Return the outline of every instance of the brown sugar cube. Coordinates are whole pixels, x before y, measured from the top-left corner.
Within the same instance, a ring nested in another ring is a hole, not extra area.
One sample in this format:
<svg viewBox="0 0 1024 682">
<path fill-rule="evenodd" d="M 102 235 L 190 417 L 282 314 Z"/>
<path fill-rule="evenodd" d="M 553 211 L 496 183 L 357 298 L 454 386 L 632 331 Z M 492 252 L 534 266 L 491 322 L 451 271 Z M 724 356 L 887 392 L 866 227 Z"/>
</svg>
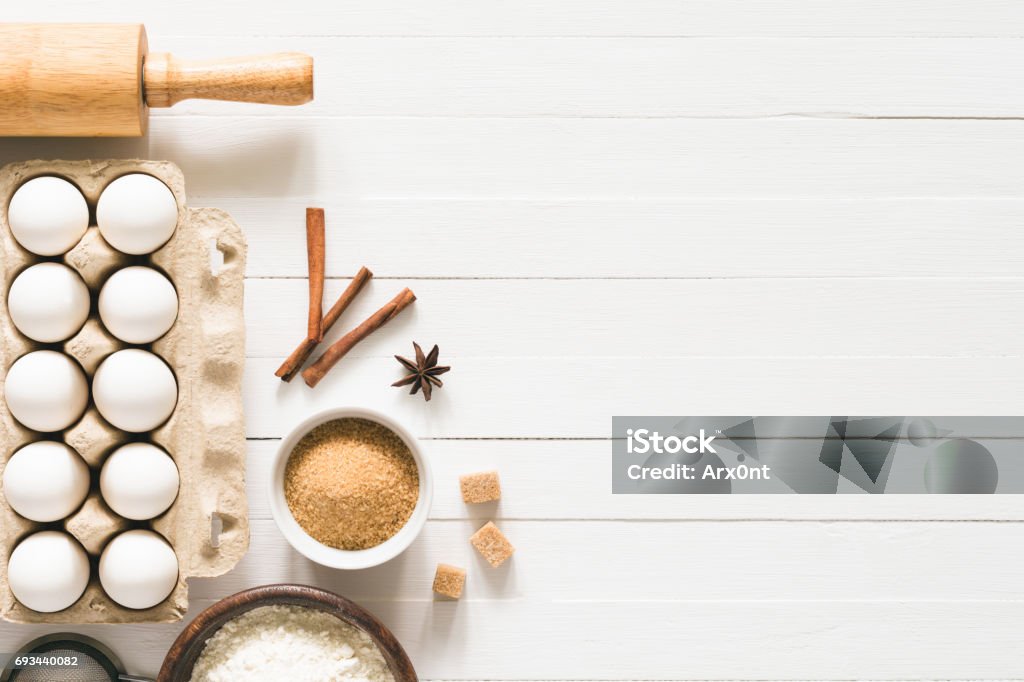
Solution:
<svg viewBox="0 0 1024 682">
<path fill-rule="evenodd" d="M 493 522 L 489 522 L 471 536 L 470 542 L 491 565 L 496 568 L 508 559 L 514 553 L 515 548 L 501 532 Z"/>
<path fill-rule="evenodd" d="M 454 599 L 460 599 L 465 584 L 466 574 L 466 570 L 455 566 L 439 563 L 436 570 L 432 588 L 435 593 Z"/>
<path fill-rule="evenodd" d="M 497 471 L 489 471 L 460 476 L 460 485 L 462 497 L 466 504 L 476 504 L 499 500 L 501 495 L 500 483 Z"/>
</svg>

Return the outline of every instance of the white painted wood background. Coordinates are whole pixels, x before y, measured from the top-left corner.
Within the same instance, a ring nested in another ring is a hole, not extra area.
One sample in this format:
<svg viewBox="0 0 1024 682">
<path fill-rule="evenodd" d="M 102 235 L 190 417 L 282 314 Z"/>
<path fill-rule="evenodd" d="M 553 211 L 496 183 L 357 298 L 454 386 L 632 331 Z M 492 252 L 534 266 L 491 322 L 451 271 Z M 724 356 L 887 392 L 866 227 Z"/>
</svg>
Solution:
<svg viewBox="0 0 1024 682">
<path fill-rule="evenodd" d="M 1019 0 L 243 0 L 234 1 L 46 0 L 3 5 L 3 21 L 145 21 L 153 48 L 197 57 L 285 49 L 309 50 L 317 59 L 317 102 L 299 109 L 192 103 L 155 115 L 148 140 L 0 140 L 0 158 L 137 156 L 173 160 L 185 171 L 191 204 L 226 208 L 249 235 L 247 412 L 253 549 L 239 568 L 221 579 L 192 582 L 193 612 L 238 589 L 278 580 L 316 583 L 352 597 L 380 615 L 406 645 L 423 679 L 817 679 L 1024 678 L 1019 643 L 1024 622 L 1024 508 L 1016 497 L 612 497 L 608 470 L 612 414 L 1021 414 L 1024 194 L 1024 3 Z M 315 408 L 353 402 L 385 409 L 408 422 L 426 441 L 438 475 L 436 507 L 422 538 L 402 558 L 372 572 L 340 573 L 315 567 L 289 550 L 270 519 L 265 494 L 268 461 L 287 425 Z M 420 296 L 413 310 L 359 347 L 317 390 L 280 385 L 271 372 L 304 330 L 303 207 L 322 204 L 328 214 L 330 298 L 363 263 L 378 275 L 340 329 L 408 285 Z M 455 370 L 429 406 L 388 387 L 410 339 L 439 344 Z M 122 654 L 134 673 L 154 673 L 180 626 L 88 627 Z M 520 549 L 510 565 L 491 571 L 472 553 L 465 538 L 492 515 Z M 492 467 L 502 471 L 506 496 L 495 509 L 468 509 L 457 499 L 457 474 Z M 459 603 L 433 602 L 428 586 L 437 560 L 469 566 L 467 596 Z M 50 628 L 0 625 L 0 651 Z"/>
</svg>

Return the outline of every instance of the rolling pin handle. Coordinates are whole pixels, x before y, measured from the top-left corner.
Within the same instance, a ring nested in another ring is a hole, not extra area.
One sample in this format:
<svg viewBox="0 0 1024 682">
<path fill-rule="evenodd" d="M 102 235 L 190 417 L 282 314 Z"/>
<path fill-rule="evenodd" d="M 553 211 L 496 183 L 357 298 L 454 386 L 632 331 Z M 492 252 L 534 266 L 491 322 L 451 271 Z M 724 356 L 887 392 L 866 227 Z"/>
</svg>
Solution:
<svg viewBox="0 0 1024 682">
<path fill-rule="evenodd" d="M 283 105 L 300 105 L 313 100 L 313 61 L 310 56 L 299 53 L 280 53 L 258 56 L 206 61 L 181 60 L 168 53 L 151 53 L 145 56 L 143 80 L 144 96 L 148 106 L 156 108 L 168 107 L 187 99 L 203 99 Z"/>
</svg>

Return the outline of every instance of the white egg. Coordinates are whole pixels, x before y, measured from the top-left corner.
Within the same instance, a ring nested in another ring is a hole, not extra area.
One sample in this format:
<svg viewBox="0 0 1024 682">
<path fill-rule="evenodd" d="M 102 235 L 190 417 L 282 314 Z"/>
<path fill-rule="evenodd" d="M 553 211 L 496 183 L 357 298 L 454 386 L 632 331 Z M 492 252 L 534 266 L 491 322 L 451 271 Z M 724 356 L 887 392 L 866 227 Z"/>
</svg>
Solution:
<svg viewBox="0 0 1024 682">
<path fill-rule="evenodd" d="M 89 316 L 90 296 L 88 288 L 80 276 L 74 270 L 60 263 L 44 262 L 32 266 L 20 273 L 11 285 L 8 296 L 8 307 L 11 318 L 18 330 L 31 339 L 45 343 L 53 343 L 68 339 L 80 330 Z"/>
<path fill-rule="evenodd" d="M 130 443 L 115 450 L 105 462 L 101 471 L 100 482 L 101 493 L 108 506 L 120 516 L 133 520 L 148 520 L 160 515 L 169 508 L 177 496 L 179 485 L 179 474 L 175 464 L 169 455 L 160 448 L 149 443 Z"/>
<path fill-rule="evenodd" d="M 42 531 L 29 536 L 17 545 L 11 554 L 8 565 L 8 581 L 15 598 L 26 607 L 35 611 L 49 613 L 63 610 L 76 602 L 84 592 L 89 581 L 90 569 L 88 556 L 82 546 L 68 534 L 55 531 Z"/>
<path fill-rule="evenodd" d="M 125 253 L 138 255 L 151 253 L 159 248 L 169 240 L 175 230 L 178 219 L 178 208 L 174 195 L 164 183 L 150 175 L 138 173 L 119 177 L 108 185 L 101 194 L 97 207 L 97 223 L 102 236 L 114 248 Z"/>
<path fill-rule="evenodd" d="M 90 475 L 88 466 L 78 453 L 63 443 L 51 441 L 38 441 L 29 444 L 17 451 L 8 461 L 3 472 L 3 491 L 8 503 L 20 515 L 30 520 L 44 523 L 62 520 L 79 508 L 89 492 Z"/>
<path fill-rule="evenodd" d="M 69 357 L 59 352 L 44 350 L 29 353 L 18 359 L 8 371 L 4 387 L 6 403 L 13 416 L 28 429 L 44 432 L 53 432 L 63 430 L 77 421 L 85 411 L 88 401 L 88 387 L 86 377 L 80 365 Z"/>
<path fill-rule="evenodd" d="M 92 387 L 93 398 L 100 413 L 110 424 L 125 431 L 134 432 L 144 432 L 152 430 L 164 423 L 171 415 L 177 403 L 177 385 L 173 372 L 161 358 L 154 354 L 140 349 L 125 349 L 112 354 L 101 363 L 94 376 Z"/>
<path fill-rule="evenodd" d="M 173 284 L 161 273 L 151 268 L 139 266 L 131 266 L 115 272 L 102 287 L 98 304 L 100 317 L 105 327 L 116 337 L 128 343 L 139 344 L 151 343 L 165 334 L 175 322 L 178 312 L 178 298 Z"/>
<path fill-rule="evenodd" d="M 79 242 L 86 232 L 89 222 L 89 210 L 85 198 L 76 186 L 62 178 L 46 176 L 33 179 L 25 183 L 14 193 L 8 208 L 8 222 L 14 237 L 27 250 L 42 256 L 56 256 L 67 252 Z"/>
<path fill-rule="evenodd" d="M 102 587 L 111 599 L 125 607 L 135 609 L 145 609 L 157 605 L 170 595 L 177 583 L 178 577 L 178 564 L 174 551 L 161 535 L 149 530 L 130 530 L 115 537 L 103 551 L 99 564 L 99 576 Z"/>
</svg>

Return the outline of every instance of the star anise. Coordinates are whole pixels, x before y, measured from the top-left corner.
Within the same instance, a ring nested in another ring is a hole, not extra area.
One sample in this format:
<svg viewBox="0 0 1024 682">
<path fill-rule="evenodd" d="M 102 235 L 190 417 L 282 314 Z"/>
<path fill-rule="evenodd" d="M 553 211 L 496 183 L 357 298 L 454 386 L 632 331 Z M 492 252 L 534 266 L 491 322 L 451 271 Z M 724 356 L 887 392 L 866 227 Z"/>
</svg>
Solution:
<svg viewBox="0 0 1024 682">
<path fill-rule="evenodd" d="M 414 342 L 413 344 L 416 358 L 415 362 L 395 354 L 395 359 L 411 373 L 391 385 L 397 387 L 412 384 L 411 395 L 416 394 L 421 388 L 426 402 L 431 399 L 432 391 L 435 386 L 439 388 L 443 386 L 443 382 L 437 377 L 449 371 L 450 366 L 437 366 L 439 348 L 436 344 L 429 353 L 425 356 L 420 346 Z"/>
</svg>

